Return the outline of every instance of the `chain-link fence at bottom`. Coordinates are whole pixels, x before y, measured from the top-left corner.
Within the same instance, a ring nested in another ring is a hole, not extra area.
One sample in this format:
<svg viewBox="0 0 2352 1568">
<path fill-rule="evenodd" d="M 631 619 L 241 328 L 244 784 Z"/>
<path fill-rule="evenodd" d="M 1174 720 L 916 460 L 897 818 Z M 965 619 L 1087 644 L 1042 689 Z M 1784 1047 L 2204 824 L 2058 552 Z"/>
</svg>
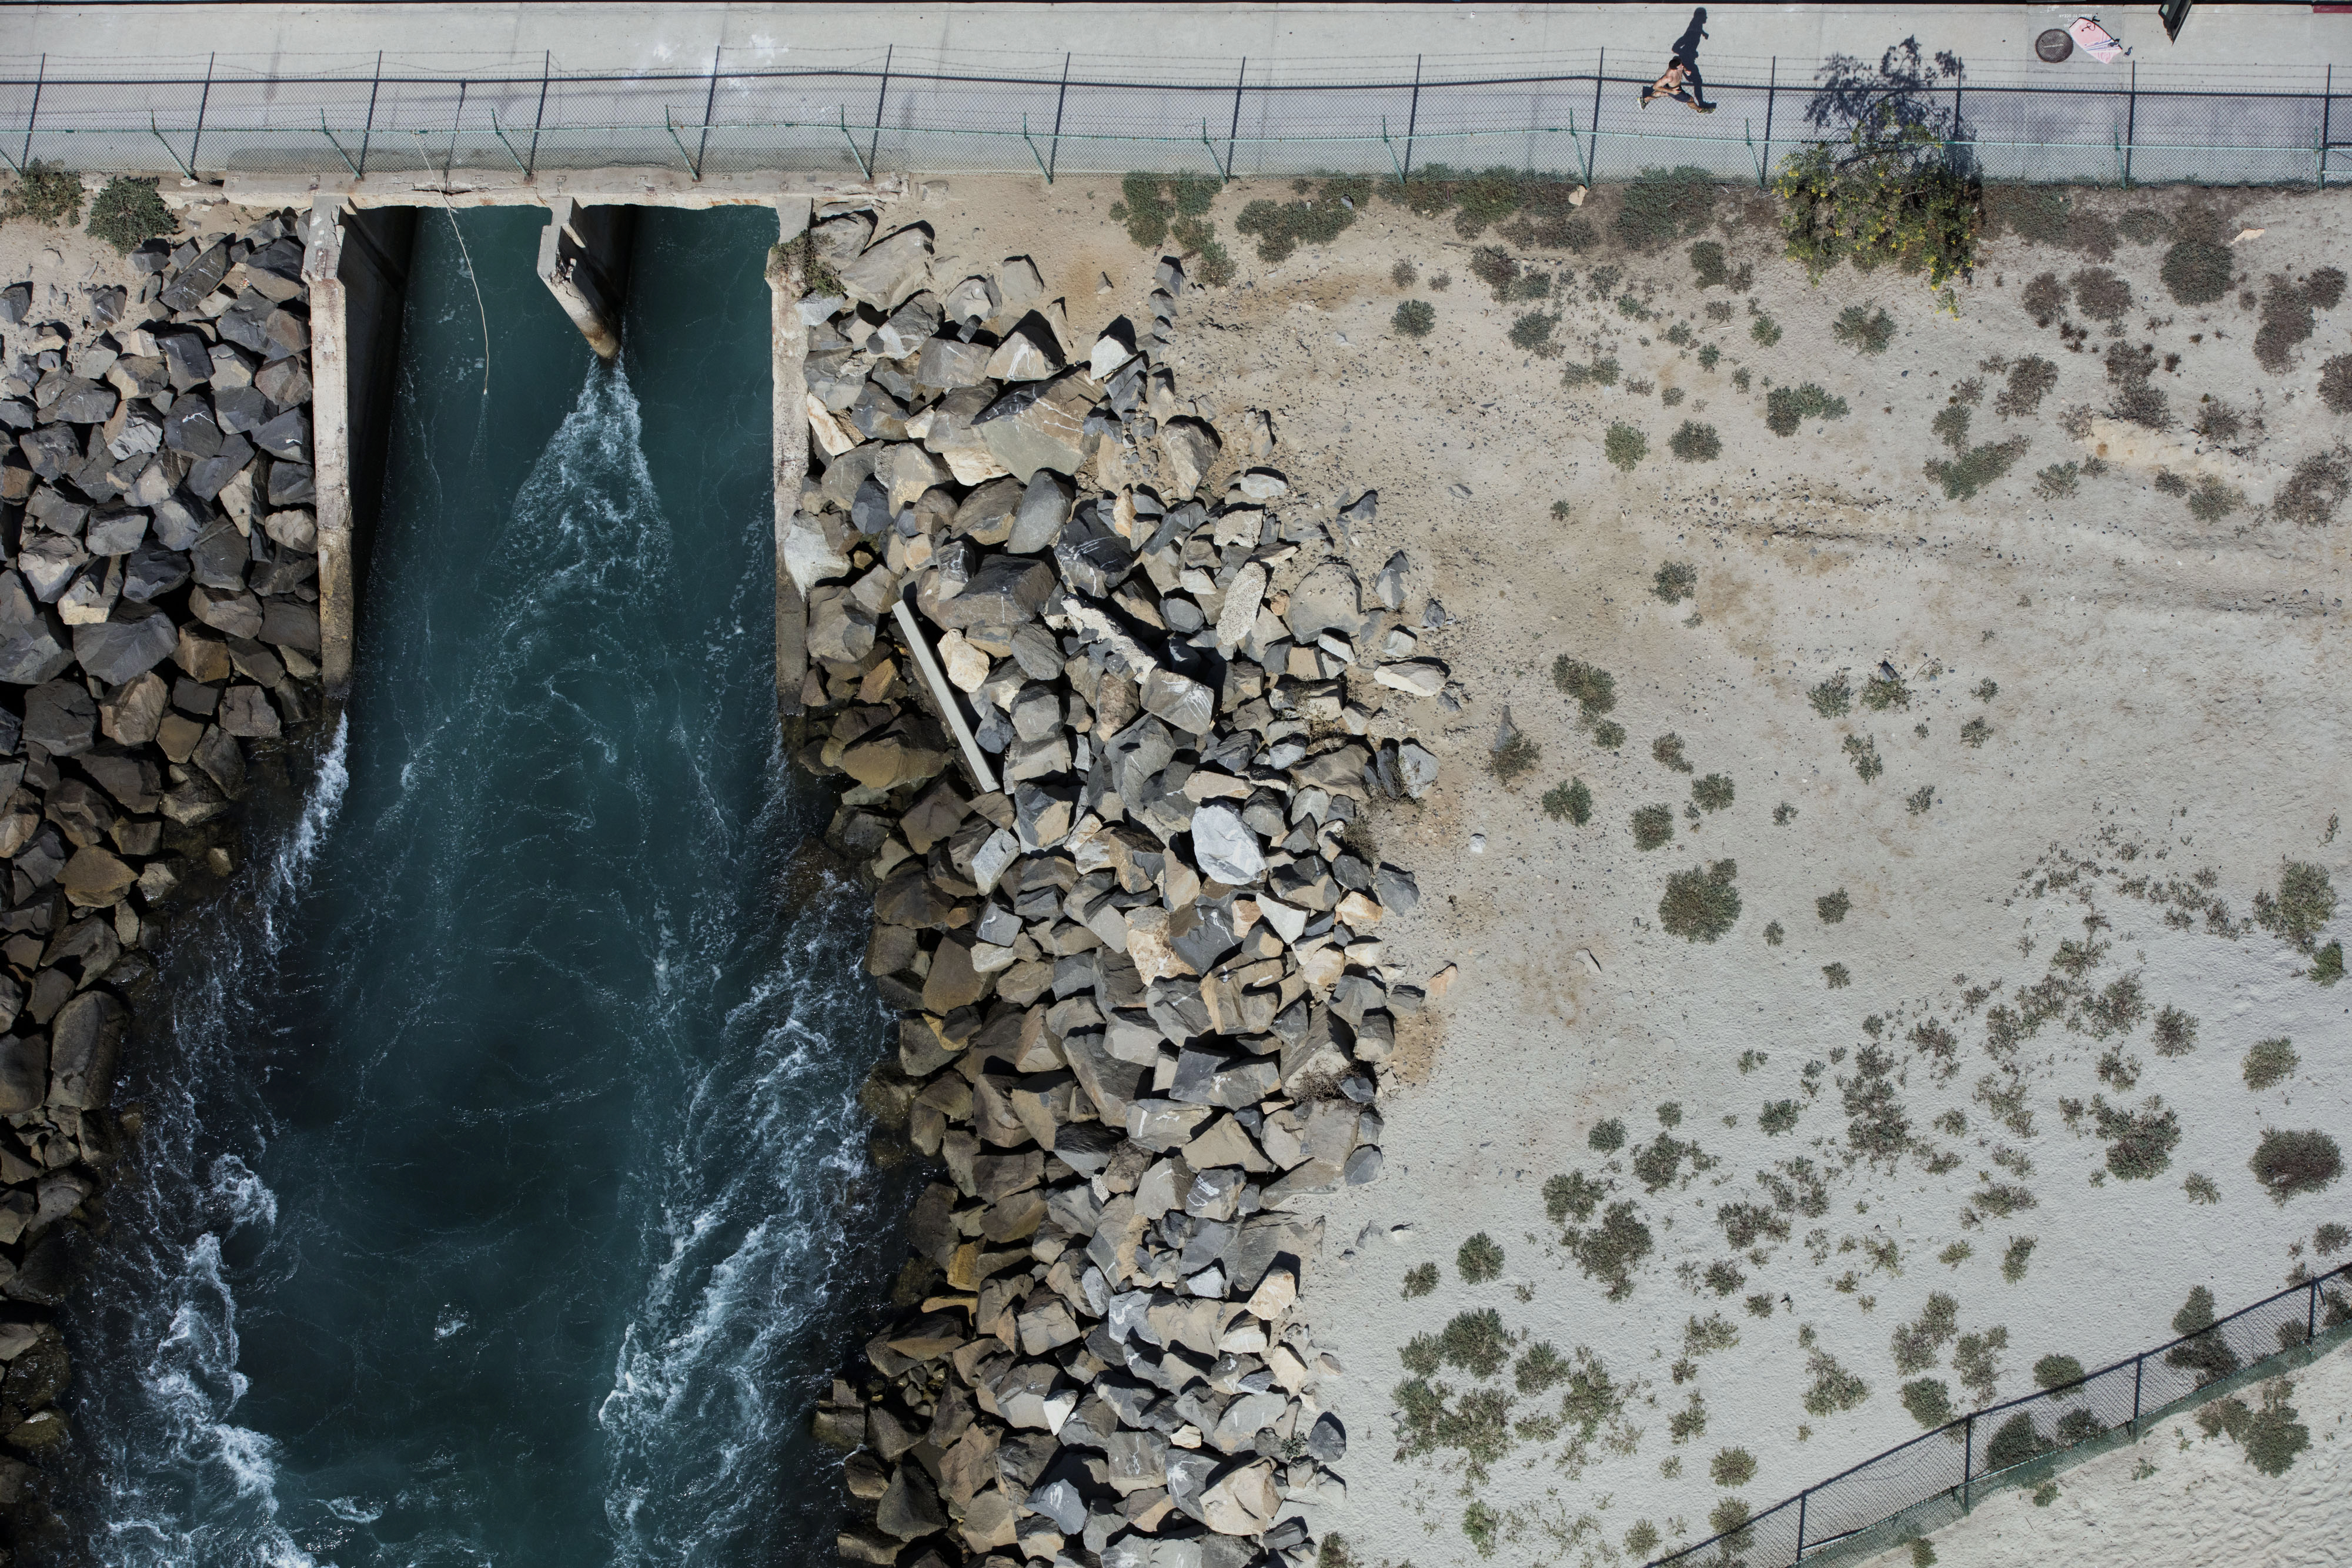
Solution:
<svg viewBox="0 0 2352 1568">
<path fill-rule="evenodd" d="M 1690 1568 L 1790 1568 L 1800 1562 L 1860 1556 L 1929 1532 L 1962 1515 L 1984 1491 L 2040 1477 L 2069 1451 L 2117 1433 L 2133 1439 L 2167 1409 L 2224 1382 L 2260 1379 L 2276 1358 L 2352 1326 L 2352 1265 L 2345 1265 L 2139 1354 L 2065 1385 L 1968 1415 L 1869 1459 L 1706 1541 L 1653 1560 Z"/>
</svg>

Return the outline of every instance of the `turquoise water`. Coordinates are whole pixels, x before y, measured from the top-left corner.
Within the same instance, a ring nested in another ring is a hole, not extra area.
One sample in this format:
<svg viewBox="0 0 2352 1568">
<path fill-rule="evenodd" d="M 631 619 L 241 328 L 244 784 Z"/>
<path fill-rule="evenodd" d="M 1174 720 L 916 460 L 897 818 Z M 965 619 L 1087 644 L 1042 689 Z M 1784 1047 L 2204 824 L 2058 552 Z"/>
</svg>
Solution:
<svg viewBox="0 0 2352 1568">
<path fill-rule="evenodd" d="M 346 723 L 257 815 L 244 893 L 214 921 L 188 921 L 164 961 L 174 1015 L 135 1069 L 150 1127 L 79 1321 L 77 1527 L 102 1562 L 128 1564 L 759 1564 L 829 1556 L 833 1505 L 802 1430 L 810 1395 L 887 1274 L 869 1237 L 893 1197 L 867 1169 L 856 1092 L 882 1021 L 861 972 L 862 900 L 805 857 L 827 803 L 783 764 L 774 716 L 766 211 L 642 214 L 622 365 L 601 370 L 531 273 L 541 213 L 424 214 L 413 270 L 385 513 L 362 594 L 358 675 Z"/>
</svg>

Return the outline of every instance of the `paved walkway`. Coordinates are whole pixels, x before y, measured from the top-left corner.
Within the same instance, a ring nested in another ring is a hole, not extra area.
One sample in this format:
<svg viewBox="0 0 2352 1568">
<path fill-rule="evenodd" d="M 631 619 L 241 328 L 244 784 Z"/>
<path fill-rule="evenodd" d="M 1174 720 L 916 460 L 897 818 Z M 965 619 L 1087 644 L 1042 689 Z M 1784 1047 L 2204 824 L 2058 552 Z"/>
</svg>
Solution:
<svg viewBox="0 0 2352 1568">
<path fill-rule="evenodd" d="M 52 73 L 194 71 L 295 75 L 372 70 L 380 49 L 387 70 L 536 73 L 548 57 L 562 71 L 709 71 L 715 57 L 737 68 L 805 63 L 845 64 L 892 50 L 918 60 L 954 57 L 970 68 L 1057 71 L 1066 50 L 1085 68 L 1230 83 L 1244 60 L 1287 78 L 1410 73 L 1415 55 L 1433 75 L 1498 68 L 1514 58 L 1580 63 L 1603 49 L 1627 68 L 1657 68 L 1690 16 L 1687 5 L 48 5 L 11 7 L 0 16 L 0 54 L 20 68 L 47 54 Z M 2075 7 L 2007 5 L 1723 5 L 1715 6 L 1701 59 L 1711 78 L 1762 78 L 1775 56 L 1799 70 L 1833 51 L 1870 57 L 1906 35 L 1964 57 L 1973 81 L 2074 80 L 2116 73 L 2080 56 L 2054 68 L 2032 60 L 2033 37 L 2080 14 Z M 2153 5 L 2104 7 L 2097 15 L 2135 50 L 2143 86 L 2253 85 L 2280 70 L 2302 85 L 2336 57 L 2352 66 L 2352 16 L 2283 4 L 2199 7 L 2177 45 L 2166 41 Z"/>
</svg>

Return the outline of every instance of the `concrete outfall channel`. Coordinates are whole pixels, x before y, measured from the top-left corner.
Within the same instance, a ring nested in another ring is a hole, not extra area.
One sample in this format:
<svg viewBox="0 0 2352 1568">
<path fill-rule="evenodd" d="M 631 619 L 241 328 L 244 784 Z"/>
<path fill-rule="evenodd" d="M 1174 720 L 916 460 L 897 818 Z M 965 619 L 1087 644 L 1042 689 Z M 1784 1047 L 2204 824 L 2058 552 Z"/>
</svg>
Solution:
<svg viewBox="0 0 2352 1568">
<path fill-rule="evenodd" d="M 805 764 L 847 780 L 827 841 L 865 871 L 876 915 L 866 966 L 899 1019 L 895 1051 L 867 1082 L 868 1108 L 938 1172 L 917 1198 L 892 1314 L 814 1415 L 862 1515 L 837 1542 L 845 1560 L 881 1565 L 1088 1560 L 1120 1568 L 1225 1568 L 1312 1560 L 1319 1507 L 1343 1497 L 1347 1424 L 1317 1396 L 1335 1370 L 1297 1303 L 1324 1249 L 1323 1223 L 1294 1207 L 1380 1170 L 1379 1081 L 1402 1013 L 1427 998 L 1381 961 L 1381 925 L 1418 903 L 1414 878 L 1369 848 L 1374 814 L 1434 782 L 1435 757 L 1347 701 L 1346 669 L 1410 658 L 1428 607 L 1408 603 L 1406 558 L 1360 574 L 1345 557 L 1375 500 L 1292 497 L 1263 413 L 1218 428 L 1181 394 L 1163 360 L 1186 280 L 1171 258 L 1140 319 L 1071 344 L 1026 257 L 968 278 L 932 277 L 927 230 L 882 231 L 863 213 L 817 222 L 804 262 L 837 291 L 804 300 L 806 413 L 819 465 L 786 528 L 785 560 L 808 605 Z"/>
<path fill-rule="evenodd" d="M 16 547 L 0 577 L 6 678 L 25 693 L 4 750 L 12 889 L 1 1061 L 5 1326 L 0 1502 L 22 1539 L 55 1528 L 35 1466 L 66 1437 L 67 1346 L 51 1319 L 71 1281 L 66 1229 L 88 1222 L 137 1122 L 110 1105 L 122 1045 L 152 988 L 155 922 L 238 868 L 237 801 L 257 753 L 320 744 L 351 688 L 356 598 L 382 490 L 408 259 L 422 206 L 547 204 L 539 274 L 602 359 L 618 353 L 630 204 L 772 204 L 776 705 L 808 768 L 845 781 L 827 837 L 874 891 L 866 968 L 900 1022 L 865 1096 L 884 1134 L 931 1163 L 888 1321 L 813 1414 L 817 1437 L 845 1448 L 845 1560 L 917 1565 L 1087 1552 L 1118 1568 L 1223 1568 L 1311 1557 L 1319 1506 L 1343 1497 L 1347 1426 L 1317 1395 L 1335 1370 L 1297 1303 L 1323 1251 L 1322 1222 L 1295 1207 L 1380 1170 L 1379 1081 L 1402 1014 L 1427 998 L 1382 959 L 1380 927 L 1419 900 L 1412 873 L 1378 860 L 1371 819 L 1435 782 L 1434 755 L 1348 698 L 1347 670 L 1426 674 L 1415 633 L 1444 612 L 1408 601 L 1410 561 L 1349 562 L 1377 498 L 1292 496 L 1265 414 L 1218 424 L 1180 395 L 1163 359 L 1187 282 L 1171 258 L 1141 310 L 1080 347 L 1026 257 L 963 279 L 933 278 L 929 230 L 883 221 L 902 187 L 803 181 L 755 193 L 609 189 L 574 175 L 571 193 L 457 183 L 377 192 L 245 190 L 184 208 L 183 234 L 137 248 L 75 319 L 11 318 L 1 498 Z"/>
</svg>

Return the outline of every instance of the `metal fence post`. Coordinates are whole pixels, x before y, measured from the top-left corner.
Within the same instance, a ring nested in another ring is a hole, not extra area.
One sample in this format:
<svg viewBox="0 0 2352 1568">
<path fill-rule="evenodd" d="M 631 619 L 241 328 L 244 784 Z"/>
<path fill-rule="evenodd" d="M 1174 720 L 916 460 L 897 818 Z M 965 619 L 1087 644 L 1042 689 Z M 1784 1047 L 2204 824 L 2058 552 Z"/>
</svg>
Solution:
<svg viewBox="0 0 2352 1568">
<path fill-rule="evenodd" d="M 46 51 L 41 58 L 23 144 L 22 155 L 19 160 L 19 172 L 30 161 L 30 149 L 46 74 Z"/>
<path fill-rule="evenodd" d="M 715 97 L 719 67 L 723 54 L 723 43 L 714 47 L 714 61 L 706 99 L 706 108 L 695 161 L 695 179 L 698 182 L 701 177 L 700 172 L 706 159 L 710 119 L 715 108 Z"/>
<path fill-rule="evenodd" d="M 2323 121 L 2317 162 L 2317 186 L 2324 191 L 2326 187 L 2328 151 L 2332 129 L 2332 62 L 2327 68 L 2323 96 Z M 29 131 L 26 142 L 29 146 Z"/>
<path fill-rule="evenodd" d="M 2128 89 L 2127 120 L 2122 173 L 2122 186 L 2128 191 L 2131 184 L 2131 169 L 2136 140 L 2137 78 L 2137 60 L 2132 65 Z"/>
<path fill-rule="evenodd" d="M 1972 1500 L 1973 1439 L 1974 1414 L 1964 1418 L 1964 1469 L 1962 1489 L 1963 1513 L 1970 1511 Z"/>
<path fill-rule="evenodd" d="M 1228 148 L 1225 162 L 1226 179 L 1230 182 L 1234 166 L 1239 117 L 1242 108 L 1244 87 L 1245 81 L 1247 60 L 1244 56 L 1237 77 L 1234 106 L 1229 129 Z"/>
<path fill-rule="evenodd" d="M 1807 1508 L 1810 1493 L 1809 1489 L 1800 1493 L 1798 1500 L 1799 1509 L 1794 1559 L 1801 1562 L 1807 1519 Z"/>
<path fill-rule="evenodd" d="M 547 99 L 551 71 L 551 49 L 543 53 L 542 78 L 534 123 L 527 178 L 535 183 L 536 155 L 543 125 L 545 103 Z"/>
<path fill-rule="evenodd" d="M 208 108 L 209 89 L 212 80 L 217 52 L 208 57 L 207 75 L 200 102 L 200 107 L 188 162 L 192 179 L 195 177 L 193 172 L 199 164 L 198 154 L 205 115 Z"/>
<path fill-rule="evenodd" d="M 887 100 L 887 95 L 895 51 L 895 43 L 886 47 L 886 64 L 877 95 L 874 131 L 866 162 L 867 177 L 870 181 L 878 158 L 878 139 Z"/>
<path fill-rule="evenodd" d="M 363 179 L 382 78 L 383 51 L 379 49 L 379 55 L 372 82 L 368 110 L 357 169 L 357 176 Z"/>
<path fill-rule="evenodd" d="M 1057 96 L 1056 111 L 1047 164 L 1046 176 L 1049 186 L 1053 183 L 1058 159 L 1058 141 L 1063 122 L 1071 59 L 1071 53 L 1066 52 L 1065 64 Z"/>
<path fill-rule="evenodd" d="M 1769 174 L 1774 111 L 1777 96 L 1777 56 L 1772 58 L 1768 82 L 1768 105 L 1763 143 L 1763 155 L 1759 170 L 1759 188 L 1769 189 Z"/>
<path fill-rule="evenodd" d="M 1593 156 L 1587 162 L 1587 185 L 1592 183 L 1597 158 L 1602 88 L 1605 81 L 1605 47 L 1600 50 L 1596 66 L 1591 129 Z"/>
<path fill-rule="evenodd" d="M 2309 1284 L 2305 1344 L 2309 1345 L 2315 1340 L 2319 1293 L 2319 1279 L 2314 1279 Z"/>
<path fill-rule="evenodd" d="M 1401 184 L 1409 183 L 1413 148 L 1413 139 L 1417 124 L 1417 112 L 1422 70 L 1422 56 L 1417 54 L 1414 78 L 1410 103 L 1408 128 L 1403 160 L 1400 174 Z"/>
<path fill-rule="evenodd" d="M 2145 1361 L 2145 1354 L 2135 1356 L 2134 1400 L 2130 1428 L 2135 1438 L 2139 1435 L 2139 1424 Z"/>
</svg>

